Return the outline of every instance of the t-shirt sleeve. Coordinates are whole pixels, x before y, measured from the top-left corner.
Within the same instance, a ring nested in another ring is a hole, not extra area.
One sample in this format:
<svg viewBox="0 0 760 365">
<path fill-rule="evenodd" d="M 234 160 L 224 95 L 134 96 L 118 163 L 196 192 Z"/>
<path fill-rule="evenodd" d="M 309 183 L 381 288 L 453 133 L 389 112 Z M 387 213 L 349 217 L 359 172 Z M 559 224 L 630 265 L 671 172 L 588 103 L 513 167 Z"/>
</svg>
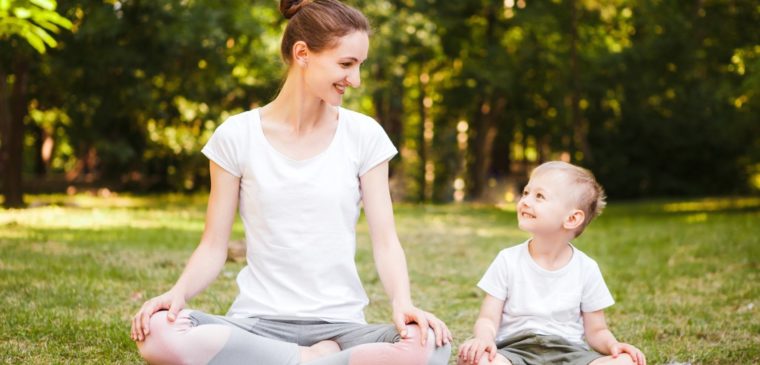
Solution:
<svg viewBox="0 0 760 365">
<path fill-rule="evenodd" d="M 508 296 L 508 274 L 507 261 L 503 252 L 502 252 L 493 261 L 477 285 L 487 293 L 496 298 L 502 300 L 506 300 Z"/>
<path fill-rule="evenodd" d="M 615 303 L 613 298 L 604 280 L 598 265 L 594 261 L 587 271 L 585 277 L 581 302 L 581 308 L 582 312 L 594 312 L 609 307 Z"/>
<path fill-rule="evenodd" d="M 237 148 L 240 134 L 235 132 L 235 123 L 228 119 L 218 127 L 201 151 L 204 155 L 234 176 L 238 177 L 242 176 L 241 168 L 239 163 L 240 155 Z"/>
<path fill-rule="evenodd" d="M 388 160 L 395 156 L 398 151 L 380 124 L 373 120 L 369 120 L 365 129 L 361 143 L 361 162 L 359 168 L 359 175 L 360 177 L 379 164 Z"/>
</svg>

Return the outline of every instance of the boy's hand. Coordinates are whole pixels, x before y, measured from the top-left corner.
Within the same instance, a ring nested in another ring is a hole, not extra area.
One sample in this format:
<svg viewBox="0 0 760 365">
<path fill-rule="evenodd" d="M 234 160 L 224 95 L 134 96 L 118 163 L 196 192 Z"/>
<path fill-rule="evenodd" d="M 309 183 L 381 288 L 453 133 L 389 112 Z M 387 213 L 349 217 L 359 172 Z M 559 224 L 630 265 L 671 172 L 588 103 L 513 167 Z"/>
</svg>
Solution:
<svg viewBox="0 0 760 365">
<path fill-rule="evenodd" d="M 489 361 L 493 361 L 497 352 L 495 341 L 488 341 L 477 338 L 473 338 L 466 341 L 460 346 L 458 356 L 462 362 L 472 364 L 474 365 L 479 363 L 482 356 L 487 352 Z"/>
<path fill-rule="evenodd" d="M 617 342 L 610 347 L 611 357 L 616 358 L 623 353 L 627 353 L 631 357 L 635 364 L 640 365 L 646 365 L 646 360 L 645 356 L 642 351 L 630 344 Z"/>
</svg>

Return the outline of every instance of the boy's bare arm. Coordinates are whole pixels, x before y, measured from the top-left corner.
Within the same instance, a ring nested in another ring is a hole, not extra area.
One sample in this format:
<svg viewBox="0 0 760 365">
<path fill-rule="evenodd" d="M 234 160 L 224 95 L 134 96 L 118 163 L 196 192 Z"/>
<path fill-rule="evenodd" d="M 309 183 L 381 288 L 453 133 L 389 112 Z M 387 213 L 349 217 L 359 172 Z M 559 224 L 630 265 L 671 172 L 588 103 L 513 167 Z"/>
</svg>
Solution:
<svg viewBox="0 0 760 365">
<path fill-rule="evenodd" d="M 505 302 L 489 294 L 486 294 L 477 320 L 474 327 L 474 336 L 483 340 L 494 341 L 499 327 Z"/>
<path fill-rule="evenodd" d="M 627 353 L 637 365 L 646 365 L 646 360 L 644 355 L 639 349 L 632 345 L 618 342 L 607 326 L 603 310 L 599 310 L 594 312 L 583 312 L 584 331 L 586 340 L 591 347 L 598 352 L 605 355 L 611 355 L 615 358 L 622 353 Z"/>
<path fill-rule="evenodd" d="M 617 342 L 614 336 L 608 328 L 606 322 L 603 310 L 592 312 L 583 312 L 584 333 L 587 341 L 593 349 L 603 354 L 608 355 L 611 353 L 611 346 Z"/>
<path fill-rule="evenodd" d="M 492 361 L 496 355 L 496 350 L 495 339 L 501 319 L 503 309 L 505 301 L 492 296 L 487 293 L 474 327 L 474 337 L 468 340 L 460 346 L 458 357 L 465 363 L 477 364 L 484 353 L 488 353 L 489 362 Z"/>
</svg>

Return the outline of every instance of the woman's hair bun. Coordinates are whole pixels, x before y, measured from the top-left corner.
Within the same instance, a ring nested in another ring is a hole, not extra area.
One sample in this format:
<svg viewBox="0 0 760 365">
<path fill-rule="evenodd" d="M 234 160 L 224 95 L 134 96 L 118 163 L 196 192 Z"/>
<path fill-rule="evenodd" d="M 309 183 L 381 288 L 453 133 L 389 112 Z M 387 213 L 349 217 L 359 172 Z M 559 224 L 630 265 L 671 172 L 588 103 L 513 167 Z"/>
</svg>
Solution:
<svg viewBox="0 0 760 365">
<path fill-rule="evenodd" d="M 292 18 L 300 9 L 307 5 L 312 1 L 309 0 L 280 0 L 280 11 L 285 18 L 288 19 Z"/>
</svg>

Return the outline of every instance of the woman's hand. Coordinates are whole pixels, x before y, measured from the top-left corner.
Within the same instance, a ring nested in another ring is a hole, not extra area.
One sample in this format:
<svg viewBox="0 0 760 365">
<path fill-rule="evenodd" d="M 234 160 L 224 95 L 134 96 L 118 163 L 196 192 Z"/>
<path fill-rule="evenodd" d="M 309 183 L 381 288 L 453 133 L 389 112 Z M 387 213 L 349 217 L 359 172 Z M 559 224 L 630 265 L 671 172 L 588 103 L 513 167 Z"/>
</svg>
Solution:
<svg viewBox="0 0 760 365">
<path fill-rule="evenodd" d="M 406 324 L 411 323 L 417 323 L 420 328 L 421 343 L 425 345 L 427 340 L 428 328 L 432 329 L 435 335 L 436 346 L 440 347 L 453 341 L 451 333 L 444 322 L 431 313 L 422 310 L 412 305 L 393 306 L 393 322 L 402 338 L 406 338 L 408 333 L 406 329 Z"/>
<path fill-rule="evenodd" d="M 150 317 L 156 312 L 164 309 L 168 309 L 167 319 L 170 321 L 175 321 L 180 310 L 184 308 L 185 304 L 185 296 L 172 290 L 146 301 L 141 308 L 132 319 L 131 338 L 135 341 L 143 341 L 150 332 L 149 325 Z"/>
</svg>

